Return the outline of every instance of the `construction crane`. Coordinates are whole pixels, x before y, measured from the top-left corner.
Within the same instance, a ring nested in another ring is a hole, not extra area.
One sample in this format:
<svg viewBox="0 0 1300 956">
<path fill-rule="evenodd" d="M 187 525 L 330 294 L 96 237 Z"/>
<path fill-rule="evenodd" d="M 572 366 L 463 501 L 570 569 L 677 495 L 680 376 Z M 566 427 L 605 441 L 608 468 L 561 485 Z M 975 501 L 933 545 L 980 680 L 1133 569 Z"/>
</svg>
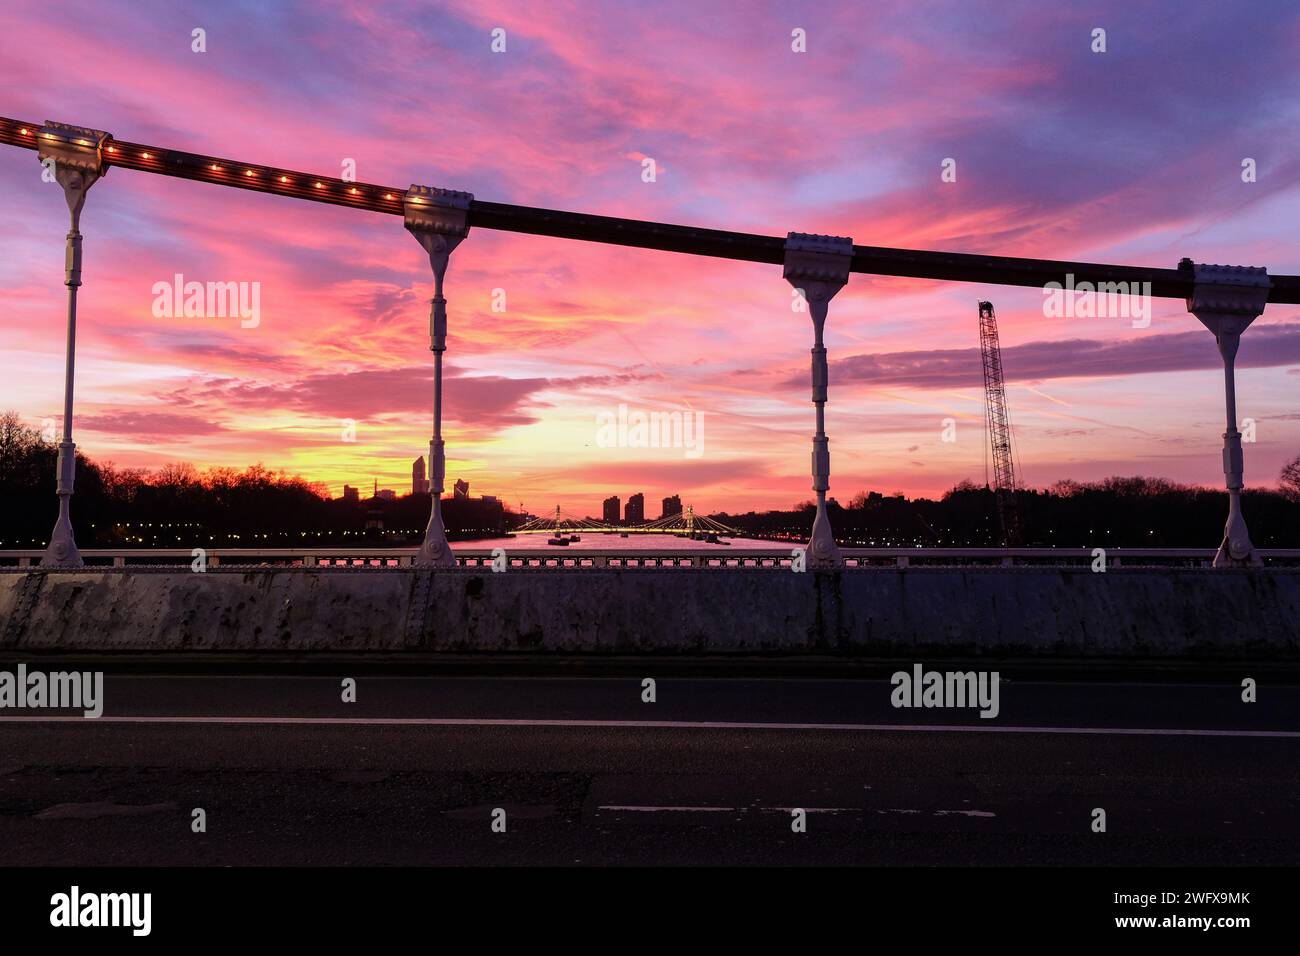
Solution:
<svg viewBox="0 0 1300 956">
<path fill-rule="evenodd" d="M 992 302 L 980 301 L 978 305 L 980 341 L 985 391 L 986 421 L 993 461 L 994 482 L 993 486 L 1004 546 L 1018 546 L 1023 540 L 1021 525 L 1015 495 L 1017 487 L 1011 428 L 1008 411 L 996 319 Z"/>
</svg>

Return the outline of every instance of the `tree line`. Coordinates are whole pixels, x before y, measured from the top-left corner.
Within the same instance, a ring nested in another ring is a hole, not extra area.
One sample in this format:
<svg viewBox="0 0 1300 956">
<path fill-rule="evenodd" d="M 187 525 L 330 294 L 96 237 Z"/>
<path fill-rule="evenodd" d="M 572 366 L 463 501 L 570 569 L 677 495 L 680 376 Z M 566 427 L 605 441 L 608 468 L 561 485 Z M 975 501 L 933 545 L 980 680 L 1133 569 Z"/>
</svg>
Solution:
<svg viewBox="0 0 1300 956">
<path fill-rule="evenodd" d="M 413 495 L 391 500 L 349 501 L 331 498 L 326 485 L 255 464 L 241 470 L 224 466 L 200 470 L 187 463 L 169 464 L 155 470 L 116 467 L 112 462 L 96 462 L 78 453 L 71 519 L 79 547 L 185 547 L 214 543 L 225 545 L 293 545 L 324 540 L 345 542 L 352 534 L 378 542 L 406 543 L 419 538 L 429 517 L 429 495 Z M 43 548 L 57 516 L 56 481 L 57 446 L 9 411 L 0 418 L 0 548 Z M 474 501 L 445 502 L 444 512 L 449 535 L 504 529 L 502 510 Z"/>
<path fill-rule="evenodd" d="M 1153 477 L 1112 477 L 1096 482 L 1060 481 L 1045 489 L 1019 489 L 1014 496 L 1021 519 L 1025 547 L 1216 547 L 1221 540 L 1228 507 L 1227 492 Z M 837 541 L 855 546 L 987 547 L 1001 544 L 1002 536 L 995 493 L 987 487 L 964 481 L 937 499 L 860 492 L 845 506 L 831 499 L 827 510 Z M 1288 464 L 1279 489 L 1247 489 L 1243 495 L 1243 507 L 1255 546 L 1269 548 L 1300 547 L 1300 460 Z M 812 501 L 804 501 L 792 510 L 717 516 L 720 521 L 745 532 L 766 537 L 806 536 L 816 510 Z"/>
<path fill-rule="evenodd" d="M 77 542 L 83 547 L 304 544 L 364 539 L 377 544 L 418 542 L 429 516 L 429 495 L 408 495 L 389 500 L 332 500 L 325 485 L 256 464 L 242 470 L 215 466 L 201 471 L 188 464 L 170 464 L 153 471 L 95 462 L 78 454 L 72 513 Z M 1016 492 L 1026 545 L 1072 547 L 1210 547 L 1219 543 L 1227 510 L 1225 491 L 1146 477 L 1115 477 L 1095 482 L 1061 481 L 1045 489 L 1027 489 Z M 995 496 L 988 488 L 964 481 L 936 500 L 860 491 L 845 506 L 832 499 L 828 505 L 835 536 L 846 545 L 979 547 L 997 545 L 1001 539 Z M 43 548 L 56 516 L 56 445 L 8 411 L 0 421 L 0 548 Z M 1242 502 L 1255 545 L 1261 547 L 1300 547 L 1300 455 L 1282 471 L 1278 489 L 1247 489 Z M 508 530 L 523 519 L 495 502 L 444 499 L 444 519 L 450 537 L 488 537 Z M 806 538 L 815 506 L 806 500 L 790 510 L 713 515 L 723 523 L 760 538 Z"/>
</svg>

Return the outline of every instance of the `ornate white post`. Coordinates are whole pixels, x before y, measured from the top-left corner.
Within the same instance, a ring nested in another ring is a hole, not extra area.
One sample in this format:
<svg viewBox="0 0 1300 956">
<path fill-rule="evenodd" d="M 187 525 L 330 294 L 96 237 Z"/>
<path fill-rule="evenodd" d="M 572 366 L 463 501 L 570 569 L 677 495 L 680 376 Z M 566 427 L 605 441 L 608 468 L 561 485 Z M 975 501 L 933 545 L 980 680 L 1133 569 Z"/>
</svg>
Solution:
<svg viewBox="0 0 1300 956">
<path fill-rule="evenodd" d="M 432 507 L 423 542 L 415 560 L 417 567 L 456 567 L 456 561 L 446 537 L 441 510 L 441 495 L 444 490 L 445 458 L 441 427 L 442 363 L 446 346 L 447 316 L 443 285 L 451 253 L 468 234 L 468 209 L 473 196 L 469 193 L 412 185 L 404 197 L 404 225 L 428 253 L 434 276 L 434 291 L 430 319 L 431 349 L 436 357 L 433 414 L 434 425 L 429 454 Z"/>
<path fill-rule="evenodd" d="M 102 161 L 103 145 L 110 135 L 101 131 L 48 122 L 37 135 L 37 156 L 44 167 L 52 164 L 54 179 L 62 188 L 70 214 L 70 229 L 66 237 L 65 281 L 68 291 L 64 406 L 62 436 L 58 452 L 56 493 L 59 500 L 59 513 L 47 548 L 41 562 L 41 567 L 82 567 L 83 561 L 76 545 L 70 517 L 70 500 L 74 489 L 76 446 L 72 437 L 77 291 L 81 283 L 81 234 L 79 230 L 79 220 L 88 189 L 108 172 Z"/>
<path fill-rule="evenodd" d="M 829 488 L 829 449 L 824 427 L 824 407 L 827 400 L 828 368 L 823 336 L 829 301 L 847 283 L 854 246 L 850 238 L 795 233 L 790 232 L 785 243 L 784 277 L 800 292 L 811 313 L 814 329 L 814 346 L 812 350 L 812 400 L 816 407 L 816 432 L 813 438 L 812 465 L 813 488 L 817 496 L 817 509 L 808 547 L 807 566 L 815 568 L 837 568 L 842 566 L 842 557 L 834 539 L 826 509 L 826 493 Z"/>
<path fill-rule="evenodd" d="M 1262 561 L 1251 543 L 1241 506 L 1240 494 L 1244 486 L 1241 434 L 1238 430 L 1235 387 L 1235 361 L 1241 334 L 1265 308 L 1271 283 L 1266 269 L 1240 266 L 1203 265 L 1183 260 L 1179 269 L 1193 272 L 1195 280 L 1193 295 L 1187 301 L 1187 307 L 1215 336 L 1224 366 L 1227 429 L 1224 434 L 1223 466 L 1230 504 L 1223 540 L 1213 562 L 1214 567 L 1262 565 Z"/>
</svg>

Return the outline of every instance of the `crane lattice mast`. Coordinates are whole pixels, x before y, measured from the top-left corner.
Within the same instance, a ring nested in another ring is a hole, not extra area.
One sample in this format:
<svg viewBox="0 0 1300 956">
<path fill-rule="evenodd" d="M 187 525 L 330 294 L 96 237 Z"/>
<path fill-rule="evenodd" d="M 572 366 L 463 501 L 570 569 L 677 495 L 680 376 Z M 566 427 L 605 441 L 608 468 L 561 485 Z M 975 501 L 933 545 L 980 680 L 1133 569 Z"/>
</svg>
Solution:
<svg viewBox="0 0 1300 956">
<path fill-rule="evenodd" d="M 1015 493 L 1017 487 L 1009 418 L 996 319 L 992 302 L 982 301 L 978 303 L 980 341 L 985 391 L 986 419 L 993 461 L 994 488 L 1004 545 L 1013 546 L 1021 543 L 1021 531 Z"/>
</svg>

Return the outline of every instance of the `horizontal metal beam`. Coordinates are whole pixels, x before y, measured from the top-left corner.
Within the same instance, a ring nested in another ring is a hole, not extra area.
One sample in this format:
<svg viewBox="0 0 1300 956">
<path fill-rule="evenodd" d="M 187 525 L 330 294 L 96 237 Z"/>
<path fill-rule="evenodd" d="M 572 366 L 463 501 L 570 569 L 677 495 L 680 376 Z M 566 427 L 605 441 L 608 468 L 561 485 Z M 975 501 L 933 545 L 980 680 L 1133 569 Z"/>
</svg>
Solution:
<svg viewBox="0 0 1300 956">
<path fill-rule="evenodd" d="M 488 202 L 476 199 L 470 203 L 469 224 L 474 227 L 778 265 L 783 262 L 785 238 Z M 1030 287 L 1041 287 L 1073 275 L 1075 283 L 1150 283 L 1152 296 L 1187 299 L 1193 292 L 1191 273 L 1170 269 L 854 245 L 851 270 L 856 273 Z M 104 161 L 111 166 L 399 216 L 406 188 L 345 180 L 281 168 L 110 139 L 105 144 Z M 0 143 L 33 149 L 42 124 L 0 117 Z M 1300 305 L 1300 276 L 1272 275 L 1268 302 Z M 796 223 L 804 229 L 816 224 Z"/>
</svg>

